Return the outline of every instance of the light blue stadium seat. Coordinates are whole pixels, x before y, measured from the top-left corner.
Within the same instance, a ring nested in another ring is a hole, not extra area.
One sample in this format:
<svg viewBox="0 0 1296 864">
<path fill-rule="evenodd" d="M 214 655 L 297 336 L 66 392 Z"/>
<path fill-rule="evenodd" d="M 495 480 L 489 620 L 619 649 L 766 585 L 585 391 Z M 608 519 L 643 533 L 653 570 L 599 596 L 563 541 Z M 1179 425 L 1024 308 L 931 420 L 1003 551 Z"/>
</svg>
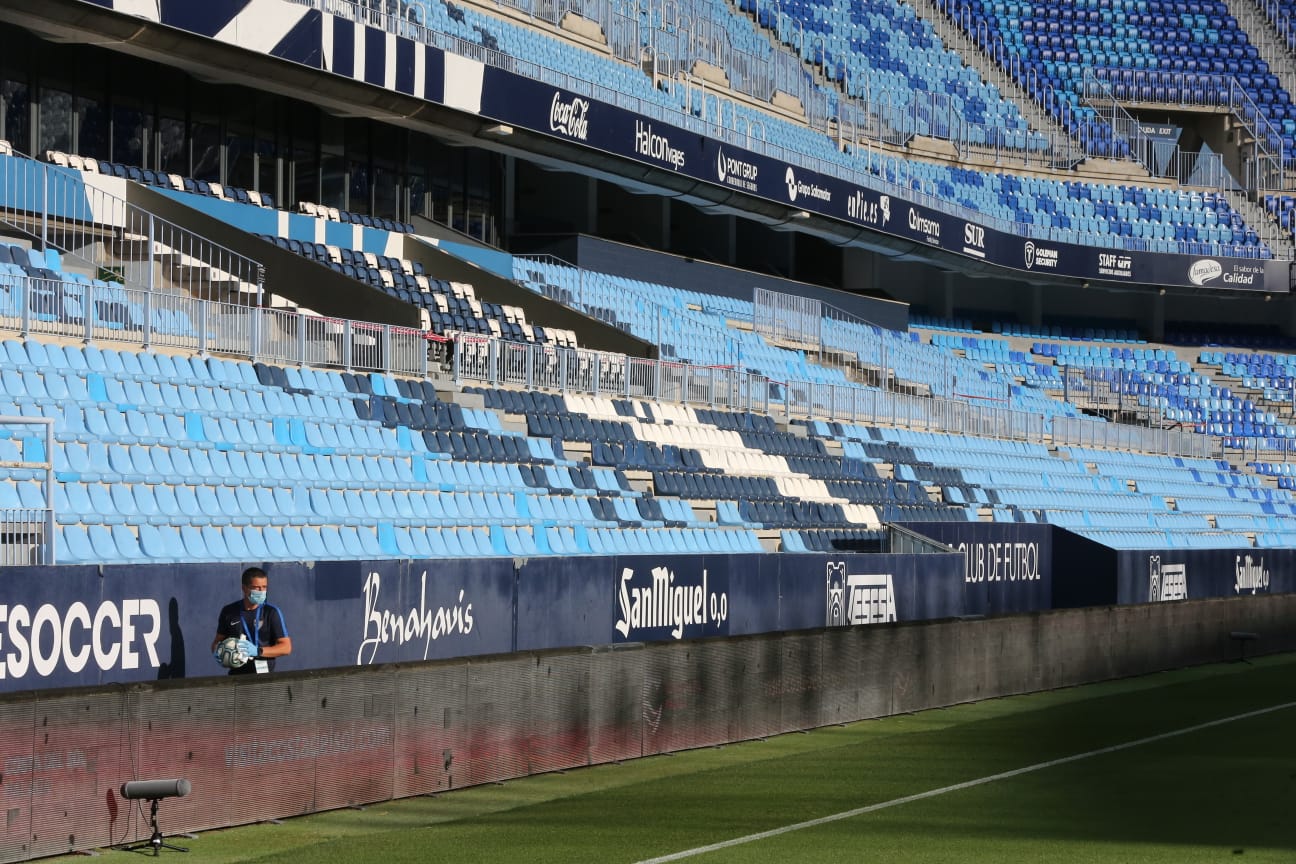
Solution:
<svg viewBox="0 0 1296 864">
<path fill-rule="evenodd" d="M 333 557 L 324 540 L 321 526 L 307 525 L 301 527 L 301 536 L 306 548 L 306 559 L 311 560 L 331 560 Z"/>
<path fill-rule="evenodd" d="M 173 526 L 144 524 L 139 527 L 140 547 L 144 556 L 153 560 L 160 561 L 183 562 L 187 557 L 187 552 L 180 538 L 179 530 Z"/>
<path fill-rule="evenodd" d="M 225 546 L 224 560 L 245 561 L 251 559 L 251 553 L 244 537 L 244 528 L 239 525 L 232 525 L 219 530 L 221 538 L 224 542 Z M 210 551 L 213 545 L 210 541 L 208 545 Z"/>
<path fill-rule="evenodd" d="M 67 563 L 86 564 L 97 562 L 97 556 L 90 542 L 87 527 L 79 524 L 56 526 L 58 560 Z"/>
<path fill-rule="evenodd" d="M 293 524 L 283 528 L 283 541 L 289 555 L 294 560 L 306 561 L 313 560 L 316 556 L 312 555 L 306 539 L 303 535 L 303 526 Z"/>
<path fill-rule="evenodd" d="M 250 561 L 262 561 L 267 560 L 271 557 L 260 526 L 248 525 L 238 529 L 230 529 L 239 533 L 244 553 L 243 560 Z"/>
<path fill-rule="evenodd" d="M 123 560 L 109 526 L 105 524 L 95 524 L 89 526 L 87 531 L 95 559 L 102 563 L 119 563 Z"/>
<path fill-rule="evenodd" d="M 426 529 L 420 527 L 396 526 L 393 533 L 393 539 L 399 555 L 411 559 L 417 559 L 430 557 L 426 536 Z"/>
<path fill-rule="evenodd" d="M 395 534 L 396 528 L 391 522 L 381 522 L 376 527 L 376 534 L 377 542 L 382 558 L 398 558 L 402 556 Z"/>
<path fill-rule="evenodd" d="M 461 538 L 467 534 L 467 539 L 463 541 L 465 551 L 472 549 L 476 555 L 483 557 L 490 557 L 493 553 L 493 549 L 489 529 L 482 527 L 460 529 Z"/>
<path fill-rule="evenodd" d="M 288 549 L 283 533 L 284 528 L 279 526 L 263 526 L 261 530 L 261 536 L 267 550 L 267 559 L 276 561 L 291 560 L 293 556 Z"/>
<path fill-rule="evenodd" d="M 451 557 L 452 553 L 446 538 L 446 529 L 429 527 L 425 531 L 425 536 L 429 549 L 430 557 L 435 559 Z"/>
<path fill-rule="evenodd" d="M 355 556 L 356 550 L 349 549 L 342 538 L 341 529 L 336 525 L 326 525 L 321 527 L 320 532 L 326 559 L 344 560 Z"/>
</svg>

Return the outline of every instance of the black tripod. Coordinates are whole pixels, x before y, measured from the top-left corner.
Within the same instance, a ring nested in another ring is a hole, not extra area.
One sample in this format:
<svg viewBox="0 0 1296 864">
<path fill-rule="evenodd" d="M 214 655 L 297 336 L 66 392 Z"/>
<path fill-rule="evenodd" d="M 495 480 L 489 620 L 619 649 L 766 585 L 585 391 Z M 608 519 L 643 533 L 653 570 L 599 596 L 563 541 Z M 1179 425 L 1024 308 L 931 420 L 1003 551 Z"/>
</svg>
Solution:
<svg viewBox="0 0 1296 864">
<path fill-rule="evenodd" d="M 183 852 L 189 852 L 187 848 L 178 846 L 165 842 L 163 835 L 158 826 L 157 816 L 160 798 L 151 798 L 150 819 L 152 830 L 152 834 L 148 841 L 127 847 L 122 851 L 137 851 L 144 849 L 151 848 L 155 857 L 159 855 L 162 848 Z"/>
</svg>

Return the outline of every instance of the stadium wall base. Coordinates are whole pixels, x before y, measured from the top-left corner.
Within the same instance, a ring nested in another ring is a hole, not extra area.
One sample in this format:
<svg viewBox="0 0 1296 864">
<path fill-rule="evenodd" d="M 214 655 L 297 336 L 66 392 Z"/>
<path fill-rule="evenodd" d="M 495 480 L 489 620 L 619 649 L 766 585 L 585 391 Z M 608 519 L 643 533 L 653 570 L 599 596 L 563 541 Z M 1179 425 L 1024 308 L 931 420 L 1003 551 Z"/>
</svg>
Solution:
<svg viewBox="0 0 1296 864">
<path fill-rule="evenodd" d="M 1247 655 L 1296 650 L 1296 594 L 1053 611 L 1015 616 L 856 627 L 706 640 L 650 643 L 261 676 L 237 676 L 14 694 L 0 701 L 0 739 L 7 817 L 0 825 L 0 863 L 142 840 L 149 830 L 142 811 L 115 795 L 120 783 L 137 778 L 184 777 L 192 782 L 193 794 L 164 802 L 163 816 L 168 833 L 191 832 L 437 792 L 564 769 L 770 736 L 785 732 L 1239 658 L 1235 632 L 1254 633 Z"/>
</svg>

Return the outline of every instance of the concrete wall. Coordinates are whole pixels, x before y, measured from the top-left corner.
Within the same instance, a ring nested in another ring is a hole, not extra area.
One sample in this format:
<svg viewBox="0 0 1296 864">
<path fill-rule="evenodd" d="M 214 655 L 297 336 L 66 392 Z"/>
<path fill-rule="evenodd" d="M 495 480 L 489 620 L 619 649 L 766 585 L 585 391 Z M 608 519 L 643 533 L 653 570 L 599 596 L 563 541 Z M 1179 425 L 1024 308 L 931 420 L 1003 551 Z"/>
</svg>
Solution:
<svg viewBox="0 0 1296 864">
<path fill-rule="evenodd" d="M 1000 618 L 844 628 L 749 637 L 520 654 L 307 673 L 229 677 L 23 694 L 0 702 L 6 733 L 0 740 L 8 814 L 0 826 L 0 861 L 14 861 L 147 838 L 148 828 L 113 791 L 125 780 L 183 776 L 193 783 L 193 795 L 165 802 L 165 827 L 172 834 L 429 793 L 543 772 L 754 738 L 813 727 L 1237 658 L 1230 630 L 1259 632 L 1252 653 L 1296 649 L 1296 594 L 1060 611 Z"/>
</svg>

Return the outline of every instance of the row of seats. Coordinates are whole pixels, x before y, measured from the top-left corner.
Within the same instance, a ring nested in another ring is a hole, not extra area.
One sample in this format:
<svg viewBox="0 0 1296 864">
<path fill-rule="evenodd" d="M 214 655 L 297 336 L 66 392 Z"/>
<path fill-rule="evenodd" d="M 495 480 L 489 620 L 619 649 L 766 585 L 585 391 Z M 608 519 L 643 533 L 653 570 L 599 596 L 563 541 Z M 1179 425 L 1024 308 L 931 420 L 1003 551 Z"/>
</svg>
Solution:
<svg viewBox="0 0 1296 864">
<path fill-rule="evenodd" d="M 337 222 L 355 224 L 371 228 L 403 233 L 416 233 L 415 227 L 409 223 L 383 217 L 373 216 L 306 201 L 298 202 L 298 211 L 305 215 Z"/>
<path fill-rule="evenodd" d="M 149 170 L 135 166 L 51 150 L 46 152 L 45 159 L 52 164 L 82 172 L 116 177 L 151 186 L 162 187 L 265 208 L 273 209 L 275 205 L 271 194 L 224 185 L 215 181 L 198 180 L 173 173 Z"/>
<path fill-rule="evenodd" d="M 297 527 L 211 526 L 100 525 L 58 525 L 56 542 L 59 560 L 65 563 L 129 564 L 146 562 L 372 560 L 399 557 L 424 559 L 504 557 L 534 557 L 543 555 L 692 554 L 725 554 L 761 552 L 760 542 L 749 532 L 741 529 L 705 530 L 682 528 L 610 529 L 558 526 L 535 528 L 529 526 L 439 527 L 381 525 L 375 530 L 333 525 Z"/>
</svg>

